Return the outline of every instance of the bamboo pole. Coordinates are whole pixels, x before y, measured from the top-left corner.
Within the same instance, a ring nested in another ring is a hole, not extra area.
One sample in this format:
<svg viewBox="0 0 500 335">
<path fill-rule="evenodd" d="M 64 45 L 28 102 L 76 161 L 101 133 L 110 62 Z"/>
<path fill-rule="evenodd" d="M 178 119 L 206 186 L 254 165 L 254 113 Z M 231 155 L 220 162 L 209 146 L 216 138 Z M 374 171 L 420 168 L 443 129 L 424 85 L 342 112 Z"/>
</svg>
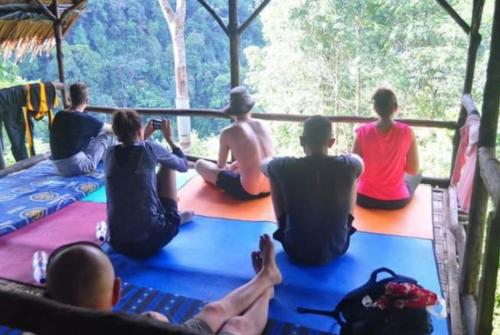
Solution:
<svg viewBox="0 0 500 335">
<path fill-rule="evenodd" d="M 60 19 L 60 15 L 58 7 L 58 0 L 53 0 L 53 8 L 54 14 L 57 19 L 53 24 L 54 33 L 56 44 L 56 48 L 57 60 L 58 68 L 59 80 L 63 85 L 62 91 L 63 101 L 63 105 L 66 109 L 68 106 L 68 101 L 65 86 L 64 63 L 64 57 L 62 45 L 63 36 L 62 31 L 62 22 Z"/>
<path fill-rule="evenodd" d="M 467 34 L 469 34 L 471 29 L 470 27 L 462 18 L 453 8 L 446 0 L 436 0 L 438 3 L 464 31 Z"/>
<path fill-rule="evenodd" d="M 500 0 L 496 0 L 493 21 L 490 52 L 487 71 L 487 75 L 483 98 L 482 115 L 479 138 L 479 147 L 491 148 L 491 155 L 493 155 L 496 142 L 499 115 L 500 97 Z M 491 334 L 492 321 L 495 299 L 495 293 L 500 247 L 500 200 L 500 194 L 490 194 L 496 201 L 495 214 L 490 223 L 485 241 L 486 246 L 483 267 L 482 280 L 478 288 L 479 293 L 478 310 L 476 324 L 476 334 Z M 477 278 L 479 271 L 479 264 L 478 260 L 481 254 L 473 252 L 481 249 L 485 227 L 484 217 L 470 217 L 469 229 L 475 231 L 474 235 L 468 237 L 467 246 L 472 251 L 467 255 L 469 263 L 475 263 L 475 267 L 469 267 L 472 273 L 466 277 L 471 288 L 477 285 Z M 490 185 L 488 184 L 499 181 L 491 178 L 487 175 L 483 175 L 483 181 L 489 186 L 493 186 L 492 192 L 498 192 L 500 185 Z M 474 188 L 480 187 L 476 184 L 482 184 L 481 180 L 475 180 Z M 492 164 L 491 159 L 486 162 Z M 495 161 L 494 168 L 498 167 Z M 486 202 L 480 205 L 486 206 Z M 482 166 L 485 171 L 486 166 Z"/>
<path fill-rule="evenodd" d="M 228 28 L 230 47 L 230 58 L 231 80 L 231 88 L 239 86 L 240 81 L 239 68 L 240 46 L 240 34 L 238 30 L 238 0 L 228 0 L 229 6 L 229 19 Z"/>
<path fill-rule="evenodd" d="M 471 26 L 469 37 L 469 45 L 468 49 L 466 70 L 464 82 L 463 93 L 465 95 L 469 95 L 472 90 L 477 54 L 481 41 L 481 36 L 479 33 L 479 29 L 481 24 L 484 5 L 485 0 L 475 0 L 474 2 L 472 15 Z M 462 103 L 457 122 L 457 128 L 455 131 L 453 139 L 453 146 L 451 168 L 450 174 L 452 173 L 455 165 L 456 157 L 461 138 L 460 133 L 460 128 L 465 124 L 468 114 Z"/>
</svg>

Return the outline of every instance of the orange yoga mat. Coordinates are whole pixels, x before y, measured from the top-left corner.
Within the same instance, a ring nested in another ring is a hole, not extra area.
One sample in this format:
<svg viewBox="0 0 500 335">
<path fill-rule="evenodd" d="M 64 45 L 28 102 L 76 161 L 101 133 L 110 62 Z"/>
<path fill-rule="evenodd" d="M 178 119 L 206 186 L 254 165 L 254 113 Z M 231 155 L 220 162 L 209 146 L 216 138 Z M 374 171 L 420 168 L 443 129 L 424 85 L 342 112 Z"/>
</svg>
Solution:
<svg viewBox="0 0 500 335">
<path fill-rule="evenodd" d="M 201 177 L 196 176 L 179 191 L 179 209 L 184 210 L 193 210 L 199 215 L 249 221 L 267 221 L 276 222 L 271 197 L 248 201 L 239 201 L 232 198 L 224 192 L 216 187 L 204 182 Z M 356 207 L 354 213 L 355 220 L 354 225 L 359 231 L 429 239 L 433 239 L 432 210 L 431 188 L 420 184 L 411 203 L 403 209 L 395 211 L 372 210 Z"/>
</svg>

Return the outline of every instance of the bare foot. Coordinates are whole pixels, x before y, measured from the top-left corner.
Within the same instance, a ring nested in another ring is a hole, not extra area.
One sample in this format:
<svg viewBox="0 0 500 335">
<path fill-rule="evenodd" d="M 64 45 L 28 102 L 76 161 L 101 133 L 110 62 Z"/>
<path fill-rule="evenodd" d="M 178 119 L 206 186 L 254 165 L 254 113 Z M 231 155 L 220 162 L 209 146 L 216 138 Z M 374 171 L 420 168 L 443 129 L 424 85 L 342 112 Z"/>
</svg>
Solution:
<svg viewBox="0 0 500 335">
<path fill-rule="evenodd" d="M 180 223 L 181 225 L 192 221 L 193 218 L 195 213 L 193 212 L 195 211 L 182 211 L 181 213 L 180 211 L 180 216 L 181 220 Z"/>
<path fill-rule="evenodd" d="M 255 251 L 251 253 L 251 255 L 252 265 L 256 275 L 257 274 L 262 270 L 262 263 L 263 261 L 262 256 L 260 251 Z"/>
<path fill-rule="evenodd" d="M 275 252 L 274 245 L 269 235 L 265 234 L 260 237 L 259 247 L 262 258 L 262 272 L 268 275 L 274 285 L 280 284 L 282 280 L 282 276 L 279 269 L 276 264 L 275 259 Z"/>
<path fill-rule="evenodd" d="M 257 274 L 262 271 L 263 263 L 262 255 L 260 251 L 255 251 L 251 253 L 252 265 L 256 274 Z M 268 288 L 264 294 L 268 294 L 271 300 L 274 296 L 274 286 L 272 286 Z"/>
</svg>

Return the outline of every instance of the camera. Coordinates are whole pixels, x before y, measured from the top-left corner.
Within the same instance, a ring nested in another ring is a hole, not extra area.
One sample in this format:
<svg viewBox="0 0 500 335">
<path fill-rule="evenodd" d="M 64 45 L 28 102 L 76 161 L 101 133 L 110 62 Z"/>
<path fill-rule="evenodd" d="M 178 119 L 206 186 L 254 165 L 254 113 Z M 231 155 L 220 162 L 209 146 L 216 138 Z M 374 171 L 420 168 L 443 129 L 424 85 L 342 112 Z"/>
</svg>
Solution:
<svg viewBox="0 0 500 335">
<path fill-rule="evenodd" d="M 157 130 L 161 129 L 162 125 L 162 120 L 157 119 L 153 119 L 152 121 L 151 119 L 152 126 L 153 124 L 153 129 L 156 130 Z"/>
</svg>

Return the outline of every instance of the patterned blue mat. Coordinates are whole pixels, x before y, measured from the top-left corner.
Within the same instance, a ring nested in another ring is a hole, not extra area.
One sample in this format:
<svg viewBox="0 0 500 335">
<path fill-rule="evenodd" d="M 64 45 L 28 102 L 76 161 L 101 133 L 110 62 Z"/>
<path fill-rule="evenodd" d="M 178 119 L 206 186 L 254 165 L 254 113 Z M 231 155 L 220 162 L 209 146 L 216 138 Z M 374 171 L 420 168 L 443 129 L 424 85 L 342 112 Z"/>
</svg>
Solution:
<svg viewBox="0 0 500 335">
<path fill-rule="evenodd" d="M 166 315 L 173 324 L 180 324 L 195 316 L 207 302 L 195 299 L 188 298 L 180 295 L 161 292 L 150 288 L 146 288 L 138 287 L 124 282 L 122 289 L 122 297 L 119 303 L 113 310 L 133 314 L 138 314 L 147 311 L 154 311 Z M 327 333 L 276 320 L 269 319 L 263 334 L 270 335 L 326 335 Z M 0 335 L 19 335 L 23 332 L 2 326 L 0 326 Z"/>
<path fill-rule="evenodd" d="M 51 162 L 46 160 L 28 169 L 0 178 L 0 236 L 10 233 L 34 221 L 49 215 L 97 190 L 104 182 L 104 176 L 101 169 L 93 173 L 75 177 L 64 177 L 58 174 Z"/>
</svg>

